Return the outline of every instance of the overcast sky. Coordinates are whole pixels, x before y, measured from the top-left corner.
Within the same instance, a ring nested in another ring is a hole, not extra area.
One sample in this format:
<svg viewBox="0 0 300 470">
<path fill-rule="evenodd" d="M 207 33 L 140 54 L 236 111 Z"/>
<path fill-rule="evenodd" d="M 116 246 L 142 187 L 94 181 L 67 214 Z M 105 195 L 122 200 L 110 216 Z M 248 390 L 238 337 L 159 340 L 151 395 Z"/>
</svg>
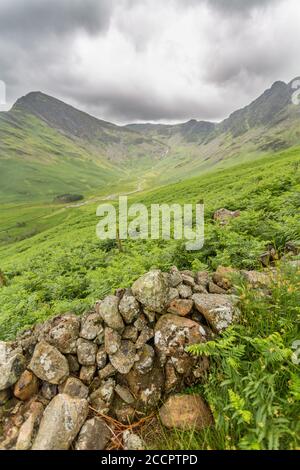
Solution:
<svg viewBox="0 0 300 470">
<path fill-rule="evenodd" d="M 25 93 L 38 90 L 59 98 L 101 118 L 119 123 L 138 121 L 185 121 L 192 118 L 217 121 L 222 119 L 234 110 L 247 104 L 277 80 L 289 81 L 300 74 L 299 52 L 300 44 L 300 0 L 0 0 L 0 79 L 6 83 L 8 106 Z"/>
</svg>

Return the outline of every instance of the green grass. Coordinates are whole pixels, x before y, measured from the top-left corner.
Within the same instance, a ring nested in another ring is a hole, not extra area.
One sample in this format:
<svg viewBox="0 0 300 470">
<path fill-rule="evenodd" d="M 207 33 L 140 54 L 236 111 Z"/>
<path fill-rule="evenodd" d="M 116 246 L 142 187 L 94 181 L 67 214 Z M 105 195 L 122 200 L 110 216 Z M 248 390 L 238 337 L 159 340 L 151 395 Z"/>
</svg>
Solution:
<svg viewBox="0 0 300 470">
<path fill-rule="evenodd" d="M 119 287 L 128 287 L 140 275 L 155 266 L 167 271 L 174 264 L 181 268 L 212 270 L 221 265 L 245 269 L 260 269 L 259 255 L 264 251 L 267 244 L 272 243 L 282 254 L 287 241 L 300 242 L 300 149 L 294 148 L 287 151 L 233 167 L 212 172 L 164 187 L 131 195 L 130 202 L 142 202 L 149 206 L 154 203 L 196 203 L 203 198 L 205 205 L 205 246 L 198 252 L 186 252 L 183 242 L 173 241 L 129 240 L 123 243 L 124 253 L 119 252 L 114 241 L 99 241 L 96 236 L 96 203 L 91 199 L 88 205 L 76 208 L 40 203 L 5 204 L 1 205 L 0 266 L 7 280 L 7 286 L 0 288 L 0 338 L 6 340 L 14 338 L 17 332 L 57 314 L 71 311 L 82 313 L 98 300 Z M 299 449 L 299 367 L 291 362 L 291 344 L 299 338 L 299 276 L 296 272 L 283 271 L 279 282 L 273 284 L 271 295 L 260 296 L 241 285 L 239 291 L 242 313 L 241 324 L 227 331 L 215 344 L 208 343 L 201 352 L 210 356 L 212 364 L 209 382 L 187 392 L 203 394 L 213 410 L 216 426 L 201 433 L 189 433 L 162 431 L 158 442 L 152 441 L 149 447 L 174 450 L 215 449 Z M 222 207 L 241 211 L 241 216 L 222 229 L 212 221 L 214 211 Z M 125 187 L 118 179 L 109 189 L 109 193 L 128 192 L 134 189 L 136 183 L 132 182 Z M 99 193 L 91 192 L 91 197 L 102 197 L 105 192 L 103 188 Z"/>
<path fill-rule="evenodd" d="M 124 244 L 124 252 L 120 254 L 114 243 L 99 241 L 96 236 L 96 203 L 58 213 L 48 207 L 50 217 L 38 219 L 46 226 L 39 226 L 40 233 L 25 240 L 0 246 L 1 268 L 8 280 L 8 286 L 0 289 L 0 337 L 5 339 L 12 338 L 20 330 L 56 314 L 73 310 L 79 314 L 92 305 L 95 301 L 119 287 L 127 287 L 140 275 L 152 267 L 168 269 L 175 264 L 180 268 L 203 269 L 215 269 L 218 265 L 233 266 L 246 269 L 256 269 L 260 267 L 259 256 L 265 249 L 266 243 L 273 243 L 279 250 L 283 250 L 286 241 L 296 241 L 300 239 L 299 209 L 300 205 L 300 179 L 299 150 L 293 150 L 272 157 L 209 174 L 156 190 L 132 196 L 131 202 L 143 202 L 148 205 L 155 203 L 192 203 L 204 198 L 206 223 L 205 232 L 205 247 L 200 252 L 186 252 L 183 243 L 175 241 L 127 240 Z M 221 207 L 226 207 L 233 210 L 241 209 L 241 217 L 232 221 L 228 227 L 220 228 L 212 222 L 213 211 Z M 24 207 L 21 219 L 34 218 L 34 213 L 27 213 Z M 33 228 L 37 222 L 30 221 L 27 228 Z M 37 209 L 37 216 L 43 215 L 43 209 Z M 6 224 L 10 226 L 11 219 Z"/>
<path fill-rule="evenodd" d="M 201 355 L 206 354 L 210 359 L 210 370 L 207 381 L 185 392 L 199 394 L 207 401 L 214 415 L 214 425 L 200 432 L 192 431 L 167 430 L 160 426 L 156 426 L 156 432 L 147 444 L 152 449 L 187 450 L 295 450 L 300 448 L 300 367 L 292 359 L 294 342 L 300 339 L 300 272 L 282 265 L 270 288 L 269 295 L 263 295 L 257 291 L 251 290 L 240 282 L 239 289 L 241 315 L 240 324 L 230 328 L 216 340 L 189 348 L 190 352 Z"/>
</svg>

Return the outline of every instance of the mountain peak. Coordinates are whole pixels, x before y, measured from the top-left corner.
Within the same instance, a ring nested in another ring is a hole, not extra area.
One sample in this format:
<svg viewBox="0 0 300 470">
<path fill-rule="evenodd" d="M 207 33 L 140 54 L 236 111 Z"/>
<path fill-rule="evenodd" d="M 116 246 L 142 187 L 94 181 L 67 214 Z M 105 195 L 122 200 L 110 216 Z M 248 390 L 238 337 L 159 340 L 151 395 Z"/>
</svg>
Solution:
<svg viewBox="0 0 300 470">
<path fill-rule="evenodd" d="M 285 82 L 281 81 L 275 81 L 272 86 L 271 89 L 272 90 L 274 90 L 282 88 L 286 88 L 287 86 L 287 84 Z"/>
<path fill-rule="evenodd" d="M 18 110 L 34 116 L 42 120 L 52 127 L 65 134 L 77 137 L 88 138 L 92 138 L 96 135 L 100 134 L 105 129 L 117 129 L 115 125 L 98 119 L 65 103 L 62 101 L 39 91 L 33 91 L 17 100 L 12 110 Z"/>
<path fill-rule="evenodd" d="M 40 91 L 32 91 L 18 99 L 14 105 L 13 104 L 13 109 L 27 108 L 33 106 L 37 103 L 40 102 L 47 103 L 50 101 L 55 101 L 59 102 L 60 101 Z M 63 102 L 60 103 L 64 104 Z"/>
</svg>

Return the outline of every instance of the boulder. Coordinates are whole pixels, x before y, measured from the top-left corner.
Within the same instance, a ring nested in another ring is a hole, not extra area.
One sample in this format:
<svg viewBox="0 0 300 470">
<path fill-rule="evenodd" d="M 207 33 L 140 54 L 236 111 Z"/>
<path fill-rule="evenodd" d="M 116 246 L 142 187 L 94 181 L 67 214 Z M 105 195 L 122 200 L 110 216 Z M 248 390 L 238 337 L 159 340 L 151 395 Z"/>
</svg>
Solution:
<svg viewBox="0 0 300 470">
<path fill-rule="evenodd" d="M 226 291 L 232 288 L 233 286 L 232 277 L 236 274 L 238 274 L 238 271 L 233 269 L 234 268 L 218 266 L 217 270 L 213 275 L 213 282 L 218 286 Z"/>
<path fill-rule="evenodd" d="M 92 381 L 96 372 L 96 365 L 93 365 L 89 366 L 82 366 L 80 370 L 80 374 L 79 377 L 82 382 L 87 385 L 91 385 L 90 384 Z"/>
<path fill-rule="evenodd" d="M 150 345 L 146 344 L 138 352 L 137 359 L 134 366 L 136 371 L 142 375 L 146 374 L 151 371 L 152 368 L 154 363 L 155 355 L 155 351 Z"/>
<path fill-rule="evenodd" d="M 206 271 L 200 271 L 196 273 L 196 284 L 197 284 L 205 288 L 207 287 L 210 280 L 210 276 L 208 272 Z"/>
<path fill-rule="evenodd" d="M 240 211 L 231 211 L 227 209 L 223 208 L 218 210 L 214 213 L 214 219 L 215 221 L 220 223 L 220 225 L 224 226 L 228 224 L 229 223 L 231 219 L 239 217 L 241 215 Z"/>
<path fill-rule="evenodd" d="M 161 408 L 159 412 L 159 415 L 163 425 L 171 430 L 173 428 L 187 431 L 192 430 L 200 431 L 212 425 L 213 421 L 212 415 L 210 410 L 200 396 L 194 395 L 172 395 Z"/>
<path fill-rule="evenodd" d="M 104 420 L 97 417 L 87 420 L 81 429 L 75 445 L 75 449 L 78 450 L 95 451 L 104 450 L 110 440 L 111 436 L 111 432 L 108 427 Z"/>
<path fill-rule="evenodd" d="M 78 360 L 81 365 L 87 366 L 91 366 L 95 364 L 96 362 L 96 357 L 97 351 L 98 349 L 96 344 L 84 339 L 80 338 L 79 338 L 77 342 L 77 354 Z"/>
<path fill-rule="evenodd" d="M 210 294 L 225 294 L 227 293 L 226 290 L 223 289 L 213 282 L 209 282 L 208 290 Z"/>
<path fill-rule="evenodd" d="M 136 320 L 140 313 L 140 306 L 138 302 L 135 297 L 131 294 L 125 293 L 125 294 L 122 298 L 119 305 L 119 310 L 126 324 L 131 324 Z"/>
<path fill-rule="evenodd" d="M 120 334 L 116 331 L 106 326 L 105 331 L 105 352 L 110 355 L 111 354 L 115 354 L 119 349 L 121 345 L 121 338 Z"/>
<path fill-rule="evenodd" d="M 191 312 L 193 308 L 193 301 L 189 299 L 176 299 L 171 302 L 169 307 L 168 310 L 169 313 L 185 317 L 189 315 Z"/>
<path fill-rule="evenodd" d="M 53 325 L 49 332 L 48 337 L 45 338 L 49 343 L 58 349 L 61 353 L 65 354 L 69 354 L 76 353 L 76 342 L 79 336 L 80 324 L 80 318 L 73 314 L 68 314 L 63 316 L 55 318 L 52 323 Z"/>
<path fill-rule="evenodd" d="M 0 392 L 14 385 L 17 381 L 21 375 L 25 367 L 25 358 L 22 353 L 22 348 L 13 348 L 10 344 L 0 341 Z"/>
<path fill-rule="evenodd" d="M 33 402 L 30 407 L 30 413 L 28 417 L 25 422 L 21 426 L 16 445 L 16 450 L 22 451 L 29 450 L 35 437 L 39 425 L 44 411 L 44 408 L 42 404 L 38 402 Z"/>
<path fill-rule="evenodd" d="M 270 274 L 265 272 L 253 271 L 242 271 L 241 274 L 244 279 L 245 279 L 246 283 L 250 285 L 250 287 L 255 289 L 260 288 L 266 288 L 270 287 L 272 280 Z"/>
<path fill-rule="evenodd" d="M 83 399 L 76 399 L 64 394 L 59 394 L 52 400 L 45 410 L 37 435 L 31 450 L 68 450 L 85 421 L 87 417 L 89 409 L 87 400 Z"/>
<path fill-rule="evenodd" d="M 57 349 L 44 341 L 42 341 L 36 345 L 32 358 L 29 365 L 29 369 L 39 378 L 44 381 L 48 382 L 52 384 L 59 384 L 65 381 L 69 374 L 69 366 L 66 357 L 61 354 Z"/>
<path fill-rule="evenodd" d="M 183 284 L 177 287 L 179 295 L 182 299 L 187 299 L 192 297 L 193 293 L 192 288 L 190 286 Z"/>
<path fill-rule="evenodd" d="M 168 295 L 169 287 L 166 278 L 160 270 L 154 270 L 144 275 L 140 278 L 133 284 L 132 289 L 133 294 L 140 303 L 145 307 L 154 312 L 161 313 L 164 309 L 167 303 L 168 299 Z"/>
<path fill-rule="evenodd" d="M 189 319 L 171 314 L 168 314 L 161 317 L 157 323 L 155 329 L 155 348 L 162 365 L 164 365 L 168 357 L 183 358 L 187 358 L 192 362 L 192 358 L 185 351 L 186 347 L 193 344 L 198 344 L 204 342 L 206 339 L 205 332 L 199 324 Z"/>
<path fill-rule="evenodd" d="M 78 379 L 74 377 L 69 377 L 64 384 L 60 385 L 59 388 L 59 393 L 66 394 L 74 398 L 80 398 L 84 399 L 88 397 L 89 391 L 88 387 L 85 385 Z"/>
<path fill-rule="evenodd" d="M 115 387 L 115 391 L 121 399 L 121 400 L 130 405 L 134 404 L 135 400 L 129 389 L 120 385 L 118 385 Z"/>
<path fill-rule="evenodd" d="M 83 321 L 82 322 L 80 333 L 80 337 L 87 340 L 93 340 L 103 332 L 103 330 L 102 319 L 99 313 L 93 313 L 84 317 Z"/>
<path fill-rule="evenodd" d="M 178 267 L 172 267 L 170 271 L 169 278 L 169 284 L 171 288 L 175 288 L 180 284 L 181 284 L 183 280 L 181 274 L 177 268 Z"/>
<path fill-rule="evenodd" d="M 31 372 L 27 370 L 25 370 L 22 374 L 18 381 L 15 385 L 14 390 L 14 396 L 19 399 L 23 401 L 26 401 L 33 397 L 34 395 L 38 393 L 39 386 L 39 382 L 37 377 Z"/>
<path fill-rule="evenodd" d="M 119 349 L 115 354 L 109 356 L 111 364 L 119 373 L 123 374 L 127 374 L 132 368 L 135 362 L 136 358 L 136 349 L 133 343 L 129 341 L 123 340 Z"/>
<path fill-rule="evenodd" d="M 134 344 L 137 340 L 138 336 L 138 332 L 137 328 L 133 325 L 129 325 L 125 327 L 122 337 L 124 340 L 128 340 L 133 342 Z"/>
<path fill-rule="evenodd" d="M 98 369 L 102 369 L 106 366 L 107 362 L 107 354 L 103 345 L 102 347 L 100 347 L 97 353 L 96 357 L 96 361 Z"/>
<path fill-rule="evenodd" d="M 52 400 L 57 393 L 57 385 L 52 384 L 45 382 L 44 382 L 41 389 L 41 395 L 47 400 Z"/>
<path fill-rule="evenodd" d="M 123 435 L 124 449 L 130 451 L 140 451 L 145 450 L 145 445 L 140 437 L 136 434 L 129 430 L 123 431 Z"/>
<path fill-rule="evenodd" d="M 216 333 L 220 333 L 225 329 L 238 320 L 240 314 L 239 310 L 236 305 L 236 300 L 233 296 L 218 294 L 194 294 L 193 297 L 196 309 L 204 316 L 207 321 L 211 326 Z"/>
<path fill-rule="evenodd" d="M 154 337 L 154 331 L 153 329 L 146 326 L 141 332 L 135 344 L 136 349 L 140 349 L 143 348 L 144 345 Z"/>
<path fill-rule="evenodd" d="M 132 394 L 136 400 L 135 408 L 144 413 L 157 408 L 164 392 L 164 374 L 162 369 L 156 360 L 153 365 L 152 369 L 146 374 L 142 374 L 133 368 L 124 378 Z"/>
<path fill-rule="evenodd" d="M 115 330 L 123 332 L 124 327 L 124 323 L 121 315 L 118 308 L 119 306 L 119 297 L 111 295 L 107 296 L 99 306 L 99 312 L 103 320 L 107 326 Z"/>
</svg>

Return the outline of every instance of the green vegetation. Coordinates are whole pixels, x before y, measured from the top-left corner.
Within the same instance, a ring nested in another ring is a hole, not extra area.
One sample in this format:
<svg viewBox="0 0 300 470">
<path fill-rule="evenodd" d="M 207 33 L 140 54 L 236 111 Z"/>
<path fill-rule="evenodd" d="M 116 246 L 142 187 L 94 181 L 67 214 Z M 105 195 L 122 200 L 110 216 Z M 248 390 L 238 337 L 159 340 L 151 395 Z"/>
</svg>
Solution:
<svg viewBox="0 0 300 470">
<path fill-rule="evenodd" d="M 123 243 L 124 252 L 120 254 L 114 242 L 102 242 L 97 239 L 95 231 L 97 222 L 96 203 L 80 207 L 59 210 L 52 207 L 49 217 L 44 219 L 43 212 L 51 208 L 36 207 L 38 219 L 37 231 L 41 232 L 28 239 L 0 246 L 1 268 L 7 279 L 7 286 L 0 289 L 0 335 L 2 339 L 12 338 L 16 332 L 56 314 L 72 310 L 79 313 L 93 305 L 95 301 L 119 287 L 127 287 L 141 274 L 153 267 L 168 269 L 174 264 L 181 268 L 190 268 L 196 270 L 204 268 L 215 269 L 218 265 L 233 266 L 238 268 L 255 269 L 261 267 L 258 258 L 268 243 L 274 244 L 279 251 L 283 251 L 286 242 L 300 240 L 299 208 L 300 204 L 300 179 L 299 150 L 295 149 L 252 163 L 245 164 L 226 170 L 222 170 L 156 190 L 131 196 L 131 202 L 141 201 L 148 205 L 155 203 L 195 203 L 204 198 L 206 223 L 205 247 L 199 252 L 186 252 L 183 243 L 174 241 L 129 240 Z M 224 229 L 212 222 L 213 212 L 221 206 L 232 210 L 241 209 L 241 217 L 235 219 Z M 32 213 L 24 206 L 19 221 L 33 218 L 35 209 Z M 8 223 L 4 218 L 3 224 L 11 225 L 18 212 L 17 208 Z M 17 229 L 23 231 L 34 227 L 35 223 L 29 220 L 28 226 Z M 6 207 L 6 218 L 10 218 L 12 208 Z"/>
<path fill-rule="evenodd" d="M 189 348 L 190 353 L 209 356 L 211 363 L 210 373 L 205 384 L 186 391 L 190 393 L 200 393 L 207 401 L 212 409 L 215 420 L 215 426 L 203 432 L 171 432 L 161 429 L 159 443 L 154 437 L 153 448 L 189 450 L 201 449 L 234 450 L 287 450 L 300 449 L 300 393 L 299 366 L 292 359 L 294 342 L 300 337 L 300 272 L 283 266 L 279 271 L 267 296 L 256 290 L 249 290 L 243 283 L 238 287 L 242 314 L 240 324 L 226 330 L 219 339 L 200 345 L 196 345 Z"/>
<path fill-rule="evenodd" d="M 0 339 L 13 339 L 17 332 L 57 314 L 72 311 L 80 313 L 89 308 L 100 298 L 120 287 L 127 287 L 141 274 L 153 267 L 168 270 L 172 265 L 193 270 L 215 269 L 220 265 L 252 270 L 260 268 L 259 256 L 270 243 L 283 255 L 286 242 L 300 242 L 300 148 L 292 149 L 226 169 L 218 169 L 213 172 L 167 186 L 133 195 L 137 182 L 116 178 L 109 188 L 104 184 L 99 192 L 89 189 L 90 198 L 85 205 L 77 204 L 63 205 L 53 203 L 53 198 L 59 194 L 81 192 L 87 195 L 85 184 L 72 184 L 77 172 L 72 173 L 73 159 L 52 163 L 32 163 L 27 159 L 17 163 L 14 159 L 0 160 L 8 171 L 12 167 L 11 182 L 21 188 L 15 205 L 10 201 L 9 180 L 2 175 L 1 190 L 6 196 L 0 210 L 1 223 L 0 242 L 1 276 L 4 281 L 0 287 Z M 299 412 L 300 408 L 299 367 L 291 361 L 293 341 L 299 339 L 299 273 L 284 269 L 267 295 L 248 290 L 241 284 L 239 288 L 242 316 L 240 324 L 228 330 L 217 340 L 192 349 L 193 354 L 205 354 L 210 357 L 212 365 L 208 383 L 188 392 L 200 391 L 213 409 L 216 426 L 202 433 L 186 433 L 161 431 L 159 441 L 152 445 L 164 449 L 293 449 L 300 447 Z M 205 200 L 205 246 L 200 252 L 186 252 L 184 243 L 175 241 L 129 240 L 123 243 L 124 252 L 119 252 L 115 241 L 98 241 L 95 231 L 97 222 L 96 207 L 107 193 L 131 193 L 130 202 L 142 202 L 149 206 L 154 203 L 194 203 Z M 228 226 L 222 227 L 213 222 L 213 212 L 222 207 L 241 211 L 241 217 L 232 220 Z M 160 180 L 153 171 L 149 173 L 138 189 L 153 183 L 157 185 L 164 179 L 174 179 L 175 172 L 168 175 L 166 166 L 164 176 Z M 32 180 L 33 165 L 42 165 L 48 178 L 38 184 Z M 27 183 L 34 188 L 27 193 L 35 196 L 35 203 L 22 201 Z M 44 189 L 52 173 L 53 185 L 47 194 L 49 204 L 44 204 Z M 70 182 L 69 188 L 65 184 L 65 178 L 57 180 L 64 167 Z M 84 159 L 77 159 L 74 165 L 87 165 Z M 197 170 L 191 165 L 191 173 Z M 111 177 L 107 172 L 107 183 Z"/>
</svg>

